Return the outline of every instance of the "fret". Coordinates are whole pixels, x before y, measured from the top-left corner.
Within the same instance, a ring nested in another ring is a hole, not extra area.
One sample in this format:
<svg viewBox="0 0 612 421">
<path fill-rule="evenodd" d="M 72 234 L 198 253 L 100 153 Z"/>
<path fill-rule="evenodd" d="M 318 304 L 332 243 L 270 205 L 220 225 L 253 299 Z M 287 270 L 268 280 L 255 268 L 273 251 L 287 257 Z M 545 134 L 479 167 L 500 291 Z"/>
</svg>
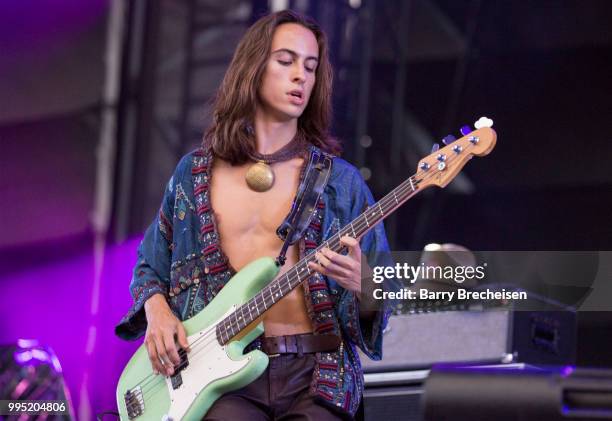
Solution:
<svg viewBox="0 0 612 421">
<path fill-rule="evenodd" d="M 225 343 L 225 341 L 226 341 L 224 337 L 223 332 L 220 328 L 218 332 L 217 331 L 218 340 L 219 338 L 221 343 Z M 220 324 L 219 327 L 220 327 L 224 324 Z M 220 339 L 219 337 L 220 335 Z"/>
<path fill-rule="evenodd" d="M 367 219 L 367 211 L 363 214 L 367 227 L 369 227 L 369 223 Z"/>
<path fill-rule="evenodd" d="M 352 231 L 353 237 L 354 238 L 356 238 L 357 237 L 355 233 L 354 227 L 352 222 L 349 224 Z"/>
<path fill-rule="evenodd" d="M 240 306 L 240 311 L 242 314 L 242 318 L 241 327 L 246 327 L 247 323 L 247 318 L 244 314 L 244 307 L 246 306 Z"/>
<path fill-rule="evenodd" d="M 380 201 L 378 202 L 379 210 L 381 217 L 382 218 L 384 214 L 384 212 L 381 205 L 381 202 Z"/>
<path fill-rule="evenodd" d="M 393 195 L 397 206 L 398 204 L 399 206 L 399 202 L 396 194 L 396 189 L 395 189 L 393 190 L 392 191 Z"/>
<path fill-rule="evenodd" d="M 240 331 L 239 327 L 240 325 L 240 319 L 239 321 L 237 312 L 234 312 L 234 322 L 232 325 L 232 336 L 233 336 Z M 234 331 L 234 328 L 236 328 L 236 331 Z"/>
<path fill-rule="evenodd" d="M 240 317 L 238 321 L 238 327 L 242 326 L 241 325 L 241 323 L 243 323 L 245 319 L 244 312 L 244 306 L 240 306 L 239 308 L 241 313 Z"/>
<path fill-rule="evenodd" d="M 412 177 L 410 177 L 409 180 L 410 185 L 413 192 L 416 191 L 416 188 L 413 183 Z"/>
<path fill-rule="evenodd" d="M 267 310 L 266 299 L 265 301 L 265 297 L 262 293 L 262 297 L 264 306 L 264 311 Z M 265 292 L 265 289 L 264 290 Z"/>
<path fill-rule="evenodd" d="M 228 334 L 228 341 L 229 339 L 229 338 L 234 336 L 235 335 L 234 328 L 233 324 L 231 323 L 230 322 L 228 329 L 231 328 L 232 333 L 230 337 Z M 234 316 L 235 318 L 235 315 Z"/>
<path fill-rule="evenodd" d="M 296 264 L 295 270 L 296 280 L 296 284 L 294 285 L 298 285 L 301 281 L 300 274 L 300 272 L 304 271 L 302 266 L 297 266 Z M 293 288 L 293 286 L 290 282 L 290 287 Z"/>
<path fill-rule="evenodd" d="M 257 299 L 258 295 L 255 295 L 251 301 L 253 302 L 255 306 L 251 305 L 251 311 L 255 308 L 257 315 L 259 312 L 259 307 L 258 309 Z"/>
<path fill-rule="evenodd" d="M 221 327 L 223 323 L 221 321 L 221 323 L 217 325 L 215 330 L 216 336 L 218 342 L 223 343 L 223 336 L 222 332 Z"/>
</svg>

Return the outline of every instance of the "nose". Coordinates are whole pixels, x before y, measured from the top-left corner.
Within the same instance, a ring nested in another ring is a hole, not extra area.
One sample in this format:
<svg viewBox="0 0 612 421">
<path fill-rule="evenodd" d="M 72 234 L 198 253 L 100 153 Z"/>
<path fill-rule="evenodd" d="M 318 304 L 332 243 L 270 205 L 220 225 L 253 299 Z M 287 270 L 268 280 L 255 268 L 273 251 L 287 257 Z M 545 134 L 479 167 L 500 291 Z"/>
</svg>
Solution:
<svg viewBox="0 0 612 421">
<path fill-rule="evenodd" d="M 292 81 L 295 82 L 301 83 L 305 82 L 306 78 L 305 71 L 303 64 L 297 60 L 296 59 L 292 76 Z"/>
</svg>

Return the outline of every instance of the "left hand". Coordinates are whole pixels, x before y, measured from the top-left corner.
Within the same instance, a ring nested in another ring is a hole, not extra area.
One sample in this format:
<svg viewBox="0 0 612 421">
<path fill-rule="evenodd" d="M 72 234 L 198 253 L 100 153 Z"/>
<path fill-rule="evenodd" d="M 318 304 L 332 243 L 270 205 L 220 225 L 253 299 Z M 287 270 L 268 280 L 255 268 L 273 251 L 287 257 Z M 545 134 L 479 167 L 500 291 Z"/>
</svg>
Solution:
<svg viewBox="0 0 612 421">
<path fill-rule="evenodd" d="M 309 267 L 314 270 L 323 275 L 331 277 L 340 284 L 343 288 L 355 292 L 358 297 L 361 293 L 361 248 L 358 240 L 348 236 L 341 237 L 340 242 L 348 248 L 348 255 L 343 255 L 335 252 L 327 248 L 323 248 L 320 252 L 315 255 L 317 262 L 309 262 Z"/>
</svg>

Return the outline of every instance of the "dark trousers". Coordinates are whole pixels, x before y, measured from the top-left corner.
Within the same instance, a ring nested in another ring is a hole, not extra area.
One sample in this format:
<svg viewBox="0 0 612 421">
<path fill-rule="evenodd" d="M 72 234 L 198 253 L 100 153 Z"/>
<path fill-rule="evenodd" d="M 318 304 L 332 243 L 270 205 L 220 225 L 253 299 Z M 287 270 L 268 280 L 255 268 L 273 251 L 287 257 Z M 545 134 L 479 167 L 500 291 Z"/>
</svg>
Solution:
<svg viewBox="0 0 612 421">
<path fill-rule="evenodd" d="M 227 393 L 217 400 L 209 410 L 204 419 L 209 421 L 218 420 L 244 420 L 248 421 L 271 420 L 314 420 L 319 421 L 348 419 L 330 409 L 316 402 L 309 394 L 309 388 L 312 378 L 316 360 L 314 354 L 305 354 L 301 357 L 295 354 L 282 354 L 276 357 L 271 357 L 268 367 L 262 375 L 252 383 L 241 389 Z"/>
</svg>

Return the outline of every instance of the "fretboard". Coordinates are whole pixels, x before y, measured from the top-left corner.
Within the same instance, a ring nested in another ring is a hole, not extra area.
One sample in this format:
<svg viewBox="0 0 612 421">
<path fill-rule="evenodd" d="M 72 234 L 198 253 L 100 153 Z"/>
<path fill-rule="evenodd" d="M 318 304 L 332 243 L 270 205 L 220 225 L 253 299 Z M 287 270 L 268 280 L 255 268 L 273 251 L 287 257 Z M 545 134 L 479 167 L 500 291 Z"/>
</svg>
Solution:
<svg viewBox="0 0 612 421">
<path fill-rule="evenodd" d="M 312 261 L 316 261 L 315 253 L 326 247 L 336 252 L 342 252 L 345 246 L 340 242 L 340 238 L 344 236 L 359 238 L 366 233 L 410 198 L 418 192 L 418 179 L 413 175 L 376 203 L 370 206 L 360 215 L 341 229 L 334 235 L 313 250 L 286 272 L 272 281 L 251 299 L 239 307 L 225 318 L 217 325 L 216 332 L 218 341 L 223 345 L 257 319 L 268 309 L 298 286 L 315 272 L 307 264 Z"/>
</svg>

